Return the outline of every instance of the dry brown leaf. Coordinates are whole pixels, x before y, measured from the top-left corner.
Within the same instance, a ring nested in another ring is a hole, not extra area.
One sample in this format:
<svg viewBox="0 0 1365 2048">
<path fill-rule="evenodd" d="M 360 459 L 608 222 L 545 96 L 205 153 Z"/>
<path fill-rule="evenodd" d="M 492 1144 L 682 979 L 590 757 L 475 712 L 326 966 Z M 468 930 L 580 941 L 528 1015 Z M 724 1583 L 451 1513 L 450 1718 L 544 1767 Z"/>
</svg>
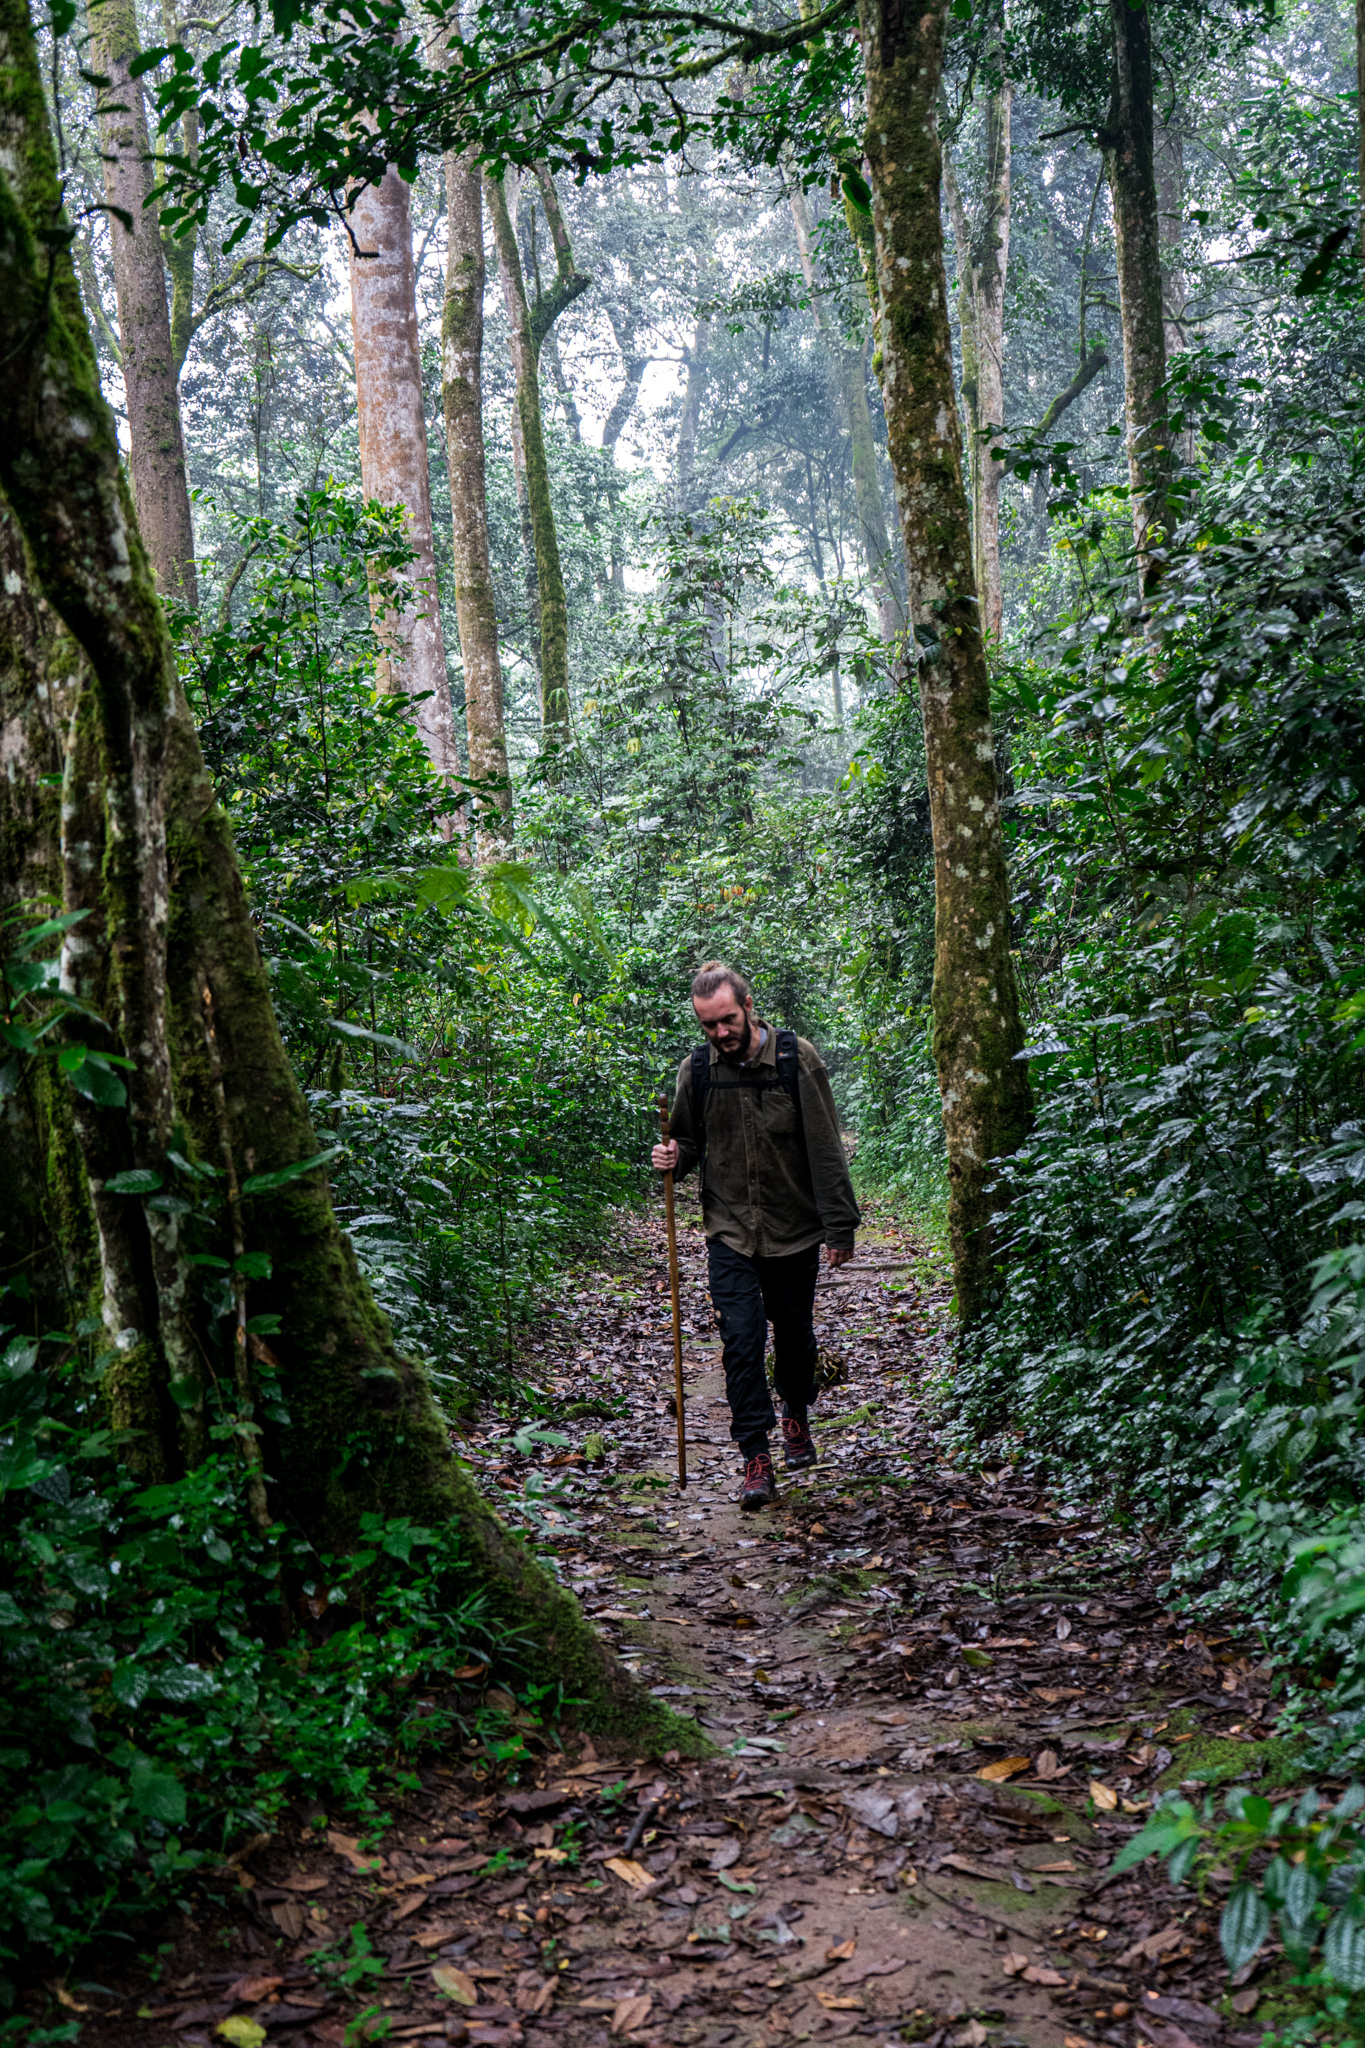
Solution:
<svg viewBox="0 0 1365 2048">
<path fill-rule="evenodd" d="M 298 1940 L 305 1925 L 303 1911 L 298 1902 L 291 1900 L 271 1903 L 269 1910 L 272 1919 L 279 1930 L 292 1940 Z"/>
<path fill-rule="evenodd" d="M 1098 1809 L 1107 1812 L 1115 1810 L 1118 1804 L 1119 1794 L 1101 1782 L 1091 1780 L 1088 1787 L 1091 1798 Z"/>
<path fill-rule="evenodd" d="M 615 2035 L 630 2032 L 646 2024 L 652 2011 L 653 1999 L 650 1993 L 641 1993 L 621 2000 L 615 2005 L 610 2026 L 610 2034 Z"/>
<path fill-rule="evenodd" d="M 835 2011 L 865 2011 L 865 2001 L 855 1996 L 841 1995 L 833 1991 L 816 1990 L 816 1998 L 825 2009 Z"/>
<path fill-rule="evenodd" d="M 1057 1753 L 1049 1748 L 1044 1748 L 1033 1762 L 1036 1775 L 1043 1780 L 1049 1780 L 1059 1775 L 1061 1767 Z"/>
<path fill-rule="evenodd" d="M 989 1782 L 999 1782 L 1030 1768 L 1032 1759 L 1027 1756 L 1013 1756 L 987 1764 L 974 1774 L 977 1779 Z"/>
<path fill-rule="evenodd" d="M 1074 1872 L 1078 1867 L 1072 1860 L 1062 1860 L 1034 1866 L 1034 1874 L 1039 1874 L 1063 1872 Z"/>
<path fill-rule="evenodd" d="M 1020 1974 L 1026 1982 L 1053 1988 L 1064 1986 L 1068 1981 L 1065 1974 L 1045 1965 L 1028 1965 Z"/>
<path fill-rule="evenodd" d="M 259 1976 L 245 1975 L 230 1986 L 224 1995 L 235 2004 L 256 2004 L 281 1987 L 283 1980 L 281 1975 Z"/>
<path fill-rule="evenodd" d="M 826 1960 L 831 1963 L 849 1959 L 855 1954 L 857 1943 L 857 1938 L 855 1934 L 838 1946 L 827 1949 L 826 1954 Z"/>
<path fill-rule="evenodd" d="M 652 1874 L 643 1866 L 636 1861 L 620 1857 L 613 1857 L 606 1860 L 604 1867 L 633 1890 L 643 1889 L 654 1882 Z"/>
<path fill-rule="evenodd" d="M 1165 1928 L 1157 1931 L 1134 1944 L 1116 1959 L 1117 1966 L 1122 1967 L 1140 1960 L 1154 1960 L 1168 1951 L 1180 1945 L 1184 1939 L 1184 1932 L 1178 1925 L 1170 1924 Z"/>
<path fill-rule="evenodd" d="M 394 1907 L 390 1916 L 391 1924 L 395 1925 L 422 1909 L 428 1902 L 419 1891 L 407 1899 L 400 1902 Z M 419 1941 L 425 1942 L 426 1937 L 418 1937 Z"/>
<path fill-rule="evenodd" d="M 433 1968 L 431 1974 L 433 1982 L 442 1993 L 460 2005 L 471 2007 L 477 2003 L 477 1988 L 467 1972 L 452 1965 L 441 1965 Z"/>
<path fill-rule="evenodd" d="M 1014 1952 L 1006 1954 L 1002 1959 L 1002 1969 L 1005 1976 L 1014 1977 L 1020 1975 L 1028 1966 L 1028 1959 L 1025 1954 Z"/>
<path fill-rule="evenodd" d="M 310 1894 L 326 1889 L 333 1879 L 326 1875 L 311 1875 L 298 1872 L 277 1880 L 279 1887 L 302 1894 Z"/>
<path fill-rule="evenodd" d="M 379 1870 L 382 1859 L 376 1855 L 364 1856 L 359 1852 L 359 1838 L 348 1837 L 335 1830 L 329 1829 L 326 1838 L 329 1845 L 336 1854 L 344 1858 L 356 1872 L 367 1875 Z"/>
</svg>

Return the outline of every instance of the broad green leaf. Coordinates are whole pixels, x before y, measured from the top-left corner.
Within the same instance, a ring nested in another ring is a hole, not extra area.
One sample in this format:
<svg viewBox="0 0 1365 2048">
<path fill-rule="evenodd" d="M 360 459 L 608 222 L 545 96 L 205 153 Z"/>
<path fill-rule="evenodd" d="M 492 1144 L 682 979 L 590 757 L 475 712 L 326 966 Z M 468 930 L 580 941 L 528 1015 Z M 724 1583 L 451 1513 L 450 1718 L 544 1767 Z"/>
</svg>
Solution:
<svg viewBox="0 0 1365 2048">
<path fill-rule="evenodd" d="M 136 1195 L 152 1194 L 160 1190 L 163 1184 L 161 1175 L 149 1169 L 130 1169 L 114 1176 L 104 1183 L 105 1193 Z"/>
<path fill-rule="evenodd" d="M 314 1171 L 326 1166 L 341 1155 L 343 1147 L 333 1146 L 306 1160 L 275 1170 L 250 1176 L 241 1184 L 242 1195 L 253 1195 L 272 1191 L 287 1185 Z"/>
<path fill-rule="evenodd" d="M 1301 1929 L 1308 1923 L 1319 1900 L 1320 1888 L 1318 1880 L 1305 1864 L 1290 1865 L 1283 1884 L 1281 1911 L 1286 1922 L 1296 1929 Z"/>
<path fill-rule="evenodd" d="M 1235 1973 L 1253 1959 L 1266 1939 L 1270 1926 L 1270 1912 L 1263 1897 L 1251 1883 L 1244 1882 L 1235 1886 L 1229 1896 L 1221 1916 L 1219 1932 L 1222 1949 L 1230 1972 Z"/>
<path fill-rule="evenodd" d="M 1365 1925 L 1355 1914 L 1350 1904 L 1336 1913 L 1328 1925 L 1322 1943 L 1322 1962 L 1324 1971 L 1333 1981 L 1349 1991 L 1355 1992 L 1365 1989 Z"/>
<path fill-rule="evenodd" d="M 80 1094 L 100 1106 L 121 1107 L 127 1103 L 125 1084 L 100 1055 L 87 1055 L 79 1068 L 68 1076 L 72 1086 Z"/>
<path fill-rule="evenodd" d="M 129 1770 L 129 1792 L 132 1805 L 140 1815 L 172 1825 L 182 1824 L 186 1817 L 186 1796 L 184 1787 L 179 1779 L 147 1758 L 139 1756 Z"/>
</svg>

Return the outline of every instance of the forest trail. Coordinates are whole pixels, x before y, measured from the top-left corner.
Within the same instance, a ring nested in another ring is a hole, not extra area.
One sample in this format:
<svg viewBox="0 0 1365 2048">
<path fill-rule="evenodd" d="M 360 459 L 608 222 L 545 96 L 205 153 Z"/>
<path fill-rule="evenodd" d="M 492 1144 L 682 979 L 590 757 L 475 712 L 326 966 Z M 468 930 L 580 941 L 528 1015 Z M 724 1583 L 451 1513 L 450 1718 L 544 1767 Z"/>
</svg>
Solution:
<svg viewBox="0 0 1365 2048">
<path fill-rule="evenodd" d="M 1159 1783 L 1180 1777 L 1182 1756 L 1233 1762 L 1269 1710 L 1255 1668 L 1175 1624 L 1160 1604 L 1167 1559 L 1013 1476 L 954 1470 L 935 1439 L 925 1389 L 941 1362 L 947 1299 L 903 1237 L 874 1226 L 851 1267 L 821 1278 L 816 1328 L 848 1374 L 819 1404 L 820 1466 L 783 1484 L 775 1510 L 743 1517 L 698 1231 L 684 1233 L 689 1489 L 672 1486 L 671 1337 L 660 1225 L 632 1224 L 612 1267 L 579 1280 L 524 1361 L 557 1402 L 563 1433 L 606 1435 L 605 1459 L 587 1466 L 580 1451 L 472 1430 L 460 1446 L 515 1513 L 527 1501 L 567 1580 L 654 1693 L 697 1715 L 721 1752 L 703 1764 L 652 1763 L 571 1741 L 567 1755 L 531 1739 L 533 1765 L 507 1786 L 465 1768 L 422 1768 L 423 1788 L 374 1853 L 320 1815 L 241 1857 L 242 1910 L 179 1935 L 157 1988 L 87 2031 L 91 2044 L 258 2048 L 259 2040 L 353 2048 L 366 2038 L 480 2044 L 480 2048 L 780 2048 L 809 2041 L 926 2042 L 933 2048 L 1253 2048 L 1254 1986 L 1228 1996 L 1212 1911 L 1147 1867 L 1109 1883 L 1104 1873 Z M 526 1488 L 532 1466 L 569 1478 L 561 1496 Z"/>
</svg>

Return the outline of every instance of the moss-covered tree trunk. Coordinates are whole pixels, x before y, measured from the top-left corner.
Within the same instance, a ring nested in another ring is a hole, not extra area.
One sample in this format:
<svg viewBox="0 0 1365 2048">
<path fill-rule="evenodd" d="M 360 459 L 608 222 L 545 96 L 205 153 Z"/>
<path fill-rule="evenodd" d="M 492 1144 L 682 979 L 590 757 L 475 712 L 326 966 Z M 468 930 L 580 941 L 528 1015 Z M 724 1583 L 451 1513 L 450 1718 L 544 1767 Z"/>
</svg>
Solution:
<svg viewBox="0 0 1365 2048">
<path fill-rule="evenodd" d="M 229 833 L 175 679 L 169 638 L 123 480 L 113 419 L 103 399 L 71 265 L 33 33 L 24 0 L 0 0 L 0 130 L 7 139 L 0 202 L 0 481 L 28 554 L 19 568 L 11 538 L 6 565 L 37 620 L 46 606 L 79 649 L 77 700 L 66 725 L 61 859 L 64 891 L 92 909 L 69 938 L 63 972 L 81 988 L 107 995 L 109 1047 L 132 1058 L 127 1104 L 109 1104 L 75 1130 L 83 1174 L 97 1215 L 106 1325 L 118 1358 L 103 1382 L 143 1470 L 181 1471 L 198 1455 L 200 1427 L 182 1349 L 187 1328 L 200 1359 L 213 1356 L 216 1324 L 197 1308 L 185 1256 L 155 1195 L 111 1193 L 106 1183 L 114 1166 L 173 1182 L 170 1131 L 195 1160 L 219 1166 L 229 1145 L 243 1174 L 287 1168 L 316 1156 L 316 1139 L 281 1040 Z M 542 1648 L 545 1667 L 583 1700 L 589 1723 L 648 1736 L 678 1727 L 642 1693 L 524 1546 L 482 1504 L 456 1460 L 422 1372 L 397 1350 L 336 1222 L 324 1173 L 317 1168 L 246 1202 L 246 1245 L 271 1253 L 271 1278 L 253 1285 L 252 1311 L 276 1311 L 283 1327 L 270 1341 L 288 1422 L 261 1426 L 251 1412 L 250 1361 L 233 1395 L 238 1442 L 261 1444 L 269 1511 L 325 1547 L 345 1546 L 365 1510 L 459 1521 L 470 1566 L 493 1615 Z M 13 830 L 4 869 L 24 892 L 51 867 L 51 802 L 34 788 L 5 800 Z M 38 629 L 26 629 L 29 658 L 6 670 L 7 703 L 33 738 L 25 758 L 35 770 L 52 752 L 28 695 L 40 696 L 70 654 L 43 652 Z M 58 1171 L 64 1145 L 60 1119 L 49 1115 L 38 1132 L 33 1181 Z M 218 1384 L 235 1386 L 231 1359 Z"/>
<path fill-rule="evenodd" d="M 120 351 L 129 423 L 130 468 L 140 527 L 162 592 L 192 606 L 197 604 L 194 544 L 178 386 L 158 217 L 153 205 L 154 175 L 143 89 L 129 68 L 141 51 L 134 0 L 95 0 L 89 11 L 92 67 L 109 81 L 99 90 L 98 118 L 118 311 Z"/>
<path fill-rule="evenodd" d="M 992 1158 L 1012 1152 L 1027 1129 L 1031 1108 L 1010 942 L 1010 909 L 985 653 L 972 570 L 972 538 L 962 470 L 942 239 L 938 110 L 946 0 L 927 10 L 892 0 L 860 0 L 868 99 L 865 153 L 872 187 L 882 325 L 883 391 L 910 587 L 910 614 L 916 638 L 935 860 L 934 1040 L 948 1150 L 951 1241 L 959 1314 L 970 1322 L 989 1301 L 993 1285 L 990 1234 Z"/>
<path fill-rule="evenodd" d="M 809 209 L 804 191 L 796 185 L 789 197 L 803 275 L 811 296 L 812 316 L 830 361 L 838 385 L 850 447 L 850 464 L 861 542 L 868 579 L 874 593 L 882 641 L 891 643 L 904 625 L 904 603 L 897 585 L 896 566 L 882 502 L 866 383 L 866 346 L 850 347 L 832 321 L 824 301 L 829 282 L 819 274 L 815 259 Z"/>
<path fill-rule="evenodd" d="M 1160 219 L 1155 176 L 1151 20 L 1145 0 L 1110 0 L 1113 59 L 1111 102 L 1102 138 L 1105 168 L 1112 201 L 1124 360 L 1126 437 L 1133 533 L 1145 581 L 1153 572 L 1152 554 L 1167 526 L 1170 459 L 1161 389 L 1167 375 Z"/>
<path fill-rule="evenodd" d="M 504 180 L 487 177 L 485 183 L 509 324 L 528 505 L 537 577 L 542 718 L 545 736 L 562 741 L 568 734 L 570 719 L 567 600 L 552 504 L 540 398 L 538 353 L 517 240 Z"/>
<path fill-rule="evenodd" d="M 380 183 L 355 194 L 350 211 L 350 274 L 362 483 L 367 498 L 404 509 L 406 535 L 415 557 L 409 569 L 373 590 L 377 634 L 386 652 L 380 675 L 386 687 L 418 699 L 415 721 L 437 774 L 451 779 L 461 772 L 439 611 L 408 185 L 391 165 Z"/>
<path fill-rule="evenodd" d="M 452 152 L 445 159 L 449 243 L 442 320 L 442 388 L 450 484 L 456 610 L 464 672 L 470 776 L 489 784 L 492 792 L 479 798 L 476 848 L 480 859 L 495 858 L 506 849 L 512 826 L 512 794 L 508 774 L 502 675 L 488 533 L 482 373 L 485 269 L 481 172 L 476 162 Z"/>
</svg>

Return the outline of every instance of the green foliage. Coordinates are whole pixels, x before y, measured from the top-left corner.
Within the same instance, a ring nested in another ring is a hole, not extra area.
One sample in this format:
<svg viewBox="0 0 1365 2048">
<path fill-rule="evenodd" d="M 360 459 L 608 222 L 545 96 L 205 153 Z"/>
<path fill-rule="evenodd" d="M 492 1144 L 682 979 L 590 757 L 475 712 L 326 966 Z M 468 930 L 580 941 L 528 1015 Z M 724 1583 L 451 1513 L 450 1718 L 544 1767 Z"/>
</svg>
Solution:
<svg viewBox="0 0 1365 2048">
<path fill-rule="evenodd" d="M 0 2004 L 10 2005 L 35 1952 L 64 1967 L 92 1938 L 126 1934 L 209 1877 L 242 1832 L 256 1832 L 302 1794 L 375 1823 L 394 1773 L 412 1758 L 464 1737 L 498 1737 L 506 1717 L 481 1704 L 481 1681 L 465 1674 L 493 1664 L 523 1690 L 532 1648 L 491 1629 L 463 1558 L 458 1527 L 424 1530 L 407 1521 L 367 1515 L 353 1555 L 321 1557 L 287 1526 L 259 1532 L 248 1513 L 240 1466 L 220 1452 L 178 1482 L 144 1488 L 118 1459 L 119 1444 L 98 1426 L 98 1378 L 104 1362 L 84 1341 L 26 1338 L 11 1330 L 0 1366 L 0 1549 L 7 1566 L 0 1602 Z"/>
<path fill-rule="evenodd" d="M 1123 1847 L 1111 1868 L 1115 1875 L 1153 1857 L 1164 1858 L 1170 1882 L 1192 1888 L 1204 1899 L 1212 1882 L 1226 1891 L 1219 1924 L 1220 1942 L 1230 1974 L 1251 1964 L 1275 1930 L 1298 1985 L 1320 1996 L 1326 1990 L 1327 2016 L 1355 2040 L 1365 2031 L 1365 2009 L 1356 1996 L 1365 1991 L 1365 1835 L 1356 1818 L 1365 1806 L 1365 1785 L 1353 1783 L 1329 1806 L 1315 1788 L 1276 1803 L 1241 1785 L 1227 1791 L 1221 1806 L 1211 1794 L 1197 1807 L 1181 1794 L 1166 1794 L 1142 1830 Z"/>
</svg>

